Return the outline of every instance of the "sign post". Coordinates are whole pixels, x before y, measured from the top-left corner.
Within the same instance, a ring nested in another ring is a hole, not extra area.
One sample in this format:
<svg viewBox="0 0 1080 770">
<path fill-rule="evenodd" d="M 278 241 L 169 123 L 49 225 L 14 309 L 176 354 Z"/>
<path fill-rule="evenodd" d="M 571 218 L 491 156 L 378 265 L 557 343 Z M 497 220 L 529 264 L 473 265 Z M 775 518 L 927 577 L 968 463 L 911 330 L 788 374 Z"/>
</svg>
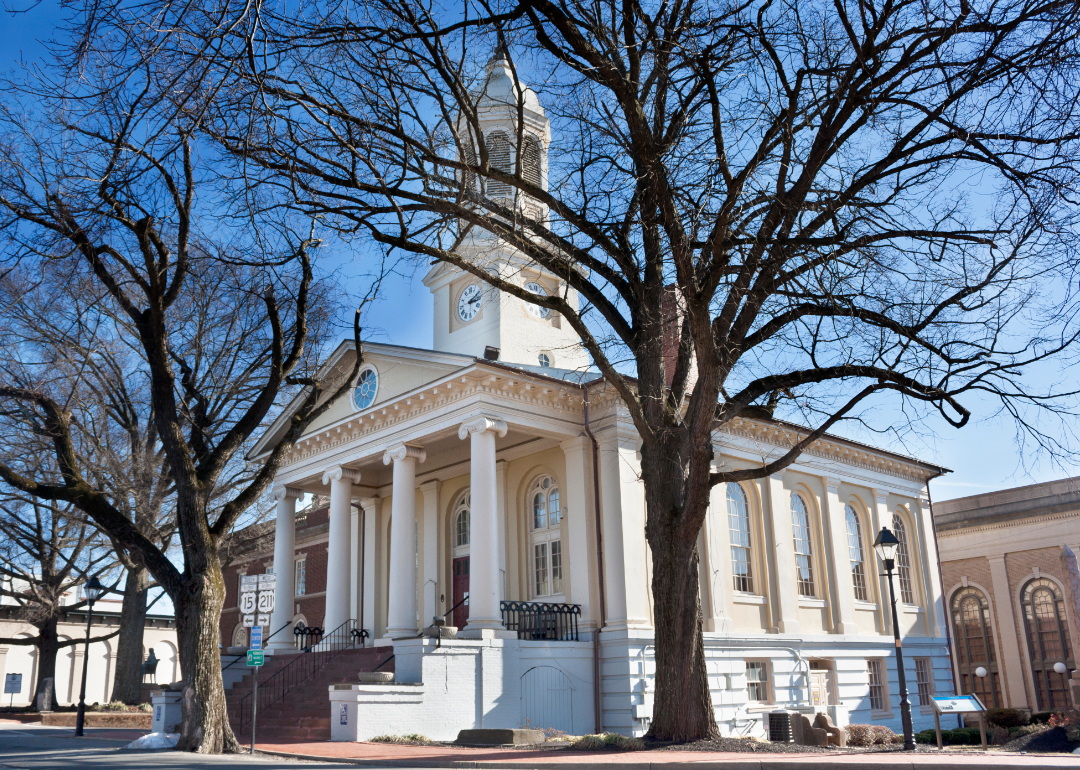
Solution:
<svg viewBox="0 0 1080 770">
<path fill-rule="evenodd" d="M 937 744 L 939 750 L 943 748 L 940 718 L 941 714 L 957 714 L 974 713 L 978 714 L 980 723 L 980 732 L 982 748 L 986 750 L 986 732 L 985 707 L 976 695 L 958 695 L 956 696 L 932 696 Z"/>
<path fill-rule="evenodd" d="M 22 674 L 18 673 L 19 674 L 6 674 L 5 679 L 5 685 L 4 694 L 11 694 L 11 697 L 9 707 L 13 707 L 13 700 L 14 694 L 21 692 Z"/>
<path fill-rule="evenodd" d="M 274 596 L 276 577 L 272 572 L 264 575 L 243 576 L 241 580 L 240 607 L 244 627 L 251 628 L 249 648 L 246 657 L 248 666 L 255 668 L 252 698 L 252 729 L 250 753 L 254 755 L 258 694 L 259 668 L 264 665 L 263 636 L 265 626 L 269 625 L 270 615 L 274 608 Z"/>
</svg>

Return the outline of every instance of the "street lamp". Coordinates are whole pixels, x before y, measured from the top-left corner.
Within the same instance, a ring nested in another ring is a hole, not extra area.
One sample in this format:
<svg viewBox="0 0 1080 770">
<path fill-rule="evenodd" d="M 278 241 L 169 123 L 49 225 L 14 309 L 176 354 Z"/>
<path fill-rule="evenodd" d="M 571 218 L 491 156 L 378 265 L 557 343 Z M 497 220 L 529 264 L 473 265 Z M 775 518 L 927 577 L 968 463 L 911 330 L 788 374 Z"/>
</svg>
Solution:
<svg viewBox="0 0 1080 770">
<path fill-rule="evenodd" d="M 895 564 L 895 557 L 901 541 L 888 528 L 883 526 L 874 543 L 875 552 L 882 561 L 888 577 L 892 622 L 894 632 L 900 699 L 900 707 L 904 738 L 904 750 L 915 750 L 911 713 L 906 680 L 892 575 Z"/>
<path fill-rule="evenodd" d="M 84 647 L 84 658 L 82 670 L 80 696 L 78 707 L 75 731 L 75 736 L 84 736 L 85 705 L 85 697 L 87 674 L 89 659 L 89 647 L 91 632 L 93 605 L 106 591 L 105 587 L 99 582 L 95 576 L 91 576 L 83 588 L 85 596 L 88 600 L 88 607 L 87 626 Z"/>
</svg>

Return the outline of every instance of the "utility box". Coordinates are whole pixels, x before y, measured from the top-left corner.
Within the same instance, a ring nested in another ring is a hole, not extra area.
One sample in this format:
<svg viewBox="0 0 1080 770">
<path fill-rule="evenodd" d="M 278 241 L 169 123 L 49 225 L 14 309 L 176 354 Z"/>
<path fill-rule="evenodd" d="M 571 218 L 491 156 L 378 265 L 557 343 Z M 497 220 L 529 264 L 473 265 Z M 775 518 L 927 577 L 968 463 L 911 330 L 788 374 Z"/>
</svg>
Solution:
<svg viewBox="0 0 1080 770">
<path fill-rule="evenodd" d="M 841 728 L 845 727 L 850 724 L 850 719 L 848 707 L 842 703 L 834 705 L 830 705 L 826 707 L 828 715 L 834 726 Z"/>
<path fill-rule="evenodd" d="M 791 712 L 784 710 L 769 712 L 768 731 L 768 737 L 771 742 L 788 743 L 792 741 L 791 718 Z"/>
<path fill-rule="evenodd" d="M 155 733 L 173 733 L 178 732 L 182 721 L 182 692 L 171 690 L 160 690 L 154 692 L 152 698 L 153 714 L 151 731 Z"/>
</svg>

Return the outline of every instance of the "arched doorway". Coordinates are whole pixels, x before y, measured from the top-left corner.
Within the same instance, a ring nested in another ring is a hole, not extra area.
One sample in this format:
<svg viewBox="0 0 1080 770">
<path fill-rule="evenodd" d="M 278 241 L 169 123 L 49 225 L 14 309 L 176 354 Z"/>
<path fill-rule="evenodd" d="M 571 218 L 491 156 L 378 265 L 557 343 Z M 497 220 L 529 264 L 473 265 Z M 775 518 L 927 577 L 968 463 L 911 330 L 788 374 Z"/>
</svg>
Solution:
<svg viewBox="0 0 1080 770">
<path fill-rule="evenodd" d="M 1038 710 L 1046 711 L 1069 707 L 1068 681 L 1070 673 L 1075 667 L 1063 595 L 1059 585 L 1046 578 L 1037 578 L 1028 582 L 1022 591 L 1021 598 L 1030 663 Z M 1064 675 L 1054 671 L 1055 663 L 1064 663 L 1067 669 Z"/>
<path fill-rule="evenodd" d="M 992 627 L 990 622 L 989 603 L 981 591 L 969 585 L 956 592 L 951 603 L 951 608 L 957 651 L 957 667 L 960 680 L 960 689 L 964 693 L 977 695 L 987 707 L 996 708 L 1002 706 L 1000 694 L 999 671 L 995 653 Z M 986 669 L 987 675 L 980 678 L 976 672 L 980 667 Z"/>
</svg>

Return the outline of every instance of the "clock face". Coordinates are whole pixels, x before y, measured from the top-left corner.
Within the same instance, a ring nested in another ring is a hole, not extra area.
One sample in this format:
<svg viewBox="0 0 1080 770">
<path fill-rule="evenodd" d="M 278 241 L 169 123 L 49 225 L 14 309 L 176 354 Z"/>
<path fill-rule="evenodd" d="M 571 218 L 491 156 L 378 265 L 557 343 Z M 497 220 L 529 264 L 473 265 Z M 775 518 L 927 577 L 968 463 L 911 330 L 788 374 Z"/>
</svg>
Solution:
<svg viewBox="0 0 1080 770">
<path fill-rule="evenodd" d="M 530 303 L 527 306 L 528 311 L 537 318 L 546 318 L 550 312 L 548 308 Z M 524 287 L 529 292 L 543 296 L 547 295 L 546 291 L 539 283 L 533 282 L 527 282 Z"/>
<path fill-rule="evenodd" d="M 465 322 L 468 322 L 475 318 L 481 308 L 482 300 L 482 293 L 480 287 L 475 284 L 471 284 L 462 291 L 459 299 L 457 311 L 460 319 Z"/>
</svg>

